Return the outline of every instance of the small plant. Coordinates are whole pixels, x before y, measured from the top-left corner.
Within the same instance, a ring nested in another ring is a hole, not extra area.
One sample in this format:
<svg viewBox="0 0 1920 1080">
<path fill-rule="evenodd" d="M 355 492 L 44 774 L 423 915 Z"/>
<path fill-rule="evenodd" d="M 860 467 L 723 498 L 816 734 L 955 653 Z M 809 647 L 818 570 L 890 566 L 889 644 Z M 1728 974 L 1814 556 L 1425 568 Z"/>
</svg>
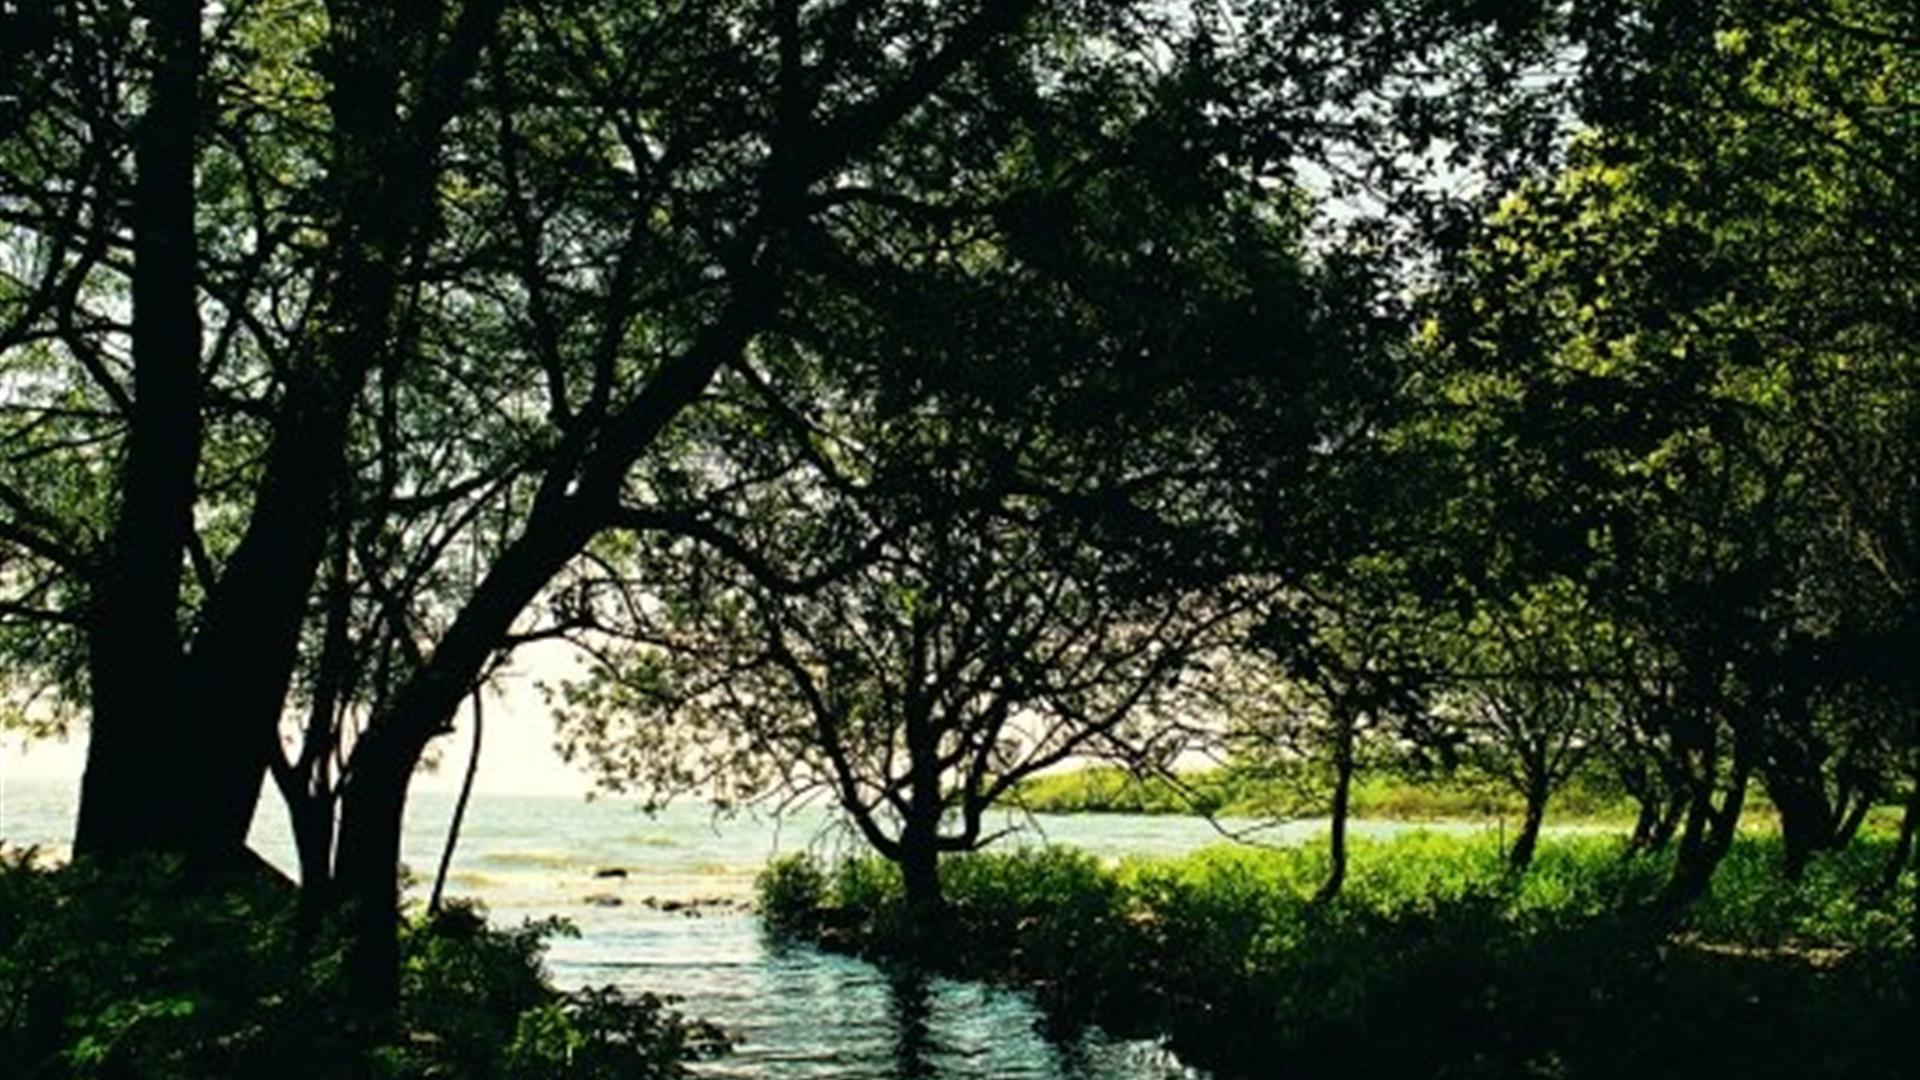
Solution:
<svg viewBox="0 0 1920 1080">
<path fill-rule="evenodd" d="M 827 876 L 818 859 L 808 854 L 794 854 L 776 858 L 764 868 L 756 879 L 757 908 L 764 921 L 775 930 L 793 930 L 811 925 L 819 916 L 828 896 L 829 884 Z"/>
</svg>

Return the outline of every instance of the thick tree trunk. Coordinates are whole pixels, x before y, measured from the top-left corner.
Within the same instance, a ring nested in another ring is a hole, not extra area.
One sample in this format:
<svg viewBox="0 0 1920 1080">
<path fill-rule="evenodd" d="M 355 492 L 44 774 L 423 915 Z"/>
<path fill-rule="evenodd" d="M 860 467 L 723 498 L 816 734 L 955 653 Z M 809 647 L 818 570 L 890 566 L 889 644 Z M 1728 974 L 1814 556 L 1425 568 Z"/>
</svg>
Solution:
<svg viewBox="0 0 1920 1080">
<path fill-rule="evenodd" d="M 298 801 L 287 799 L 289 815 L 294 833 L 300 872 L 297 929 L 299 939 L 303 947 L 314 942 L 332 898 L 333 876 L 334 807 L 331 797 L 309 797 Z"/>
<path fill-rule="evenodd" d="M 317 896 L 325 896 L 331 884 L 334 830 L 333 805 L 330 799 L 323 797 L 310 797 L 297 804 L 289 804 L 289 815 L 294 835 L 303 891 Z"/>
<path fill-rule="evenodd" d="M 90 739 L 74 841 L 75 854 L 111 857 L 150 849 L 200 855 L 206 845 L 196 830 L 204 791 L 194 780 L 231 748 L 204 744 L 193 736 L 194 714 L 188 707 L 178 616 L 183 563 L 190 538 L 201 440 L 200 393 L 201 326 L 198 311 L 194 189 L 195 143 L 199 128 L 200 6 L 195 0 L 161 0 L 149 6 L 149 35 L 155 66 L 148 89 L 149 103 L 136 132 L 133 204 L 132 345 L 134 396 L 120 501 L 90 602 L 88 645 L 91 706 Z"/>
<path fill-rule="evenodd" d="M 355 932 L 348 967 L 358 1000 L 372 1010 L 389 1009 L 398 997 L 397 894 L 395 874 L 407 784 L 429 741 L 442 731 L 526 606 L 606 522 L 617 518 L 619 488 L 632 463 L 688 405 L 697 399 L 723 364 L 740 354 L 764 310 L 757 304 L 732 308 L 680 360 L 670 363 L 609 423 L 611 434 L 582 465 L 575 490 L 568 492 L 567 474 L 552 472 L 523 531 L 496 560 L 441 639 L 427 664 L 400 689 L 391 708 L 374 719 L 352 755 L 354 778 L 344 791 L 336 877 L 338 901 L 354 911 Z"/>
<path fill-rule="evenodd" d="M 1763 770 L 1763 780 L 1780 817 L 1784 875 L 1791 881 L 1800 881 L 1813 855 L 1835 845 L 1837 824 L 1833 808 L 1828 800 L 1817 764 L 1795 746 L 1782 739 Z"/>
<path fill-rule="evenodd" d="M 362 755 L 355 753 L 356 772 L 345 794 L 334 876 L 336 901 L 350 930 L 346 972 L 355 1006 L 377 1023 L 390 1018 L 399 999 L 399 892 L 400 840 L 407 786 L 418 756 L 388 753 Z"/>
<path fill-rule="evenodd" d="M 402 66 L 414 28 L 404 27 L 405 16 L 370 5 L 331 27 L 339 70 L 327 100 L 334 126 L 328 170 L 338 202 L 328 238 L 330 258 L 311 339 L 292 364 L 248 524 L 210 597 L 194 650 L 194 692 L 203 704 L 206 739 L 238 749 L 207 768 L 202 779 L 217 818 L 208 826 L 241 842 L 258 800 L 299 653 L 300 631 L 338 511 L 351 413 L 369 377 L 394 356 L 393 321 L 401 263 L 425 227 L 424 193 L 429 189 L 435 160 L 428 147 L 411 144 L 398 118 Z"/>
<path fill-rule="evenodd" d="M 939 853 L 937 838 L 920 830 L 910 830 L 901 837 L 899 863 L 902 875 L 906 904 L 917 935 L 926 938 L 936 934 L 946 915 L 946 904 L 938 873 Z"/>
<path fill-rule="evenodd" d="M 941 825 L 945 810 L 940 763 L 939 730 L 932 717 L 930 703 L 915 696 L 905 704 L 904 729 L 909 766 L 907 815 L 900 834 L 900 862 L 906 901 L 916 936 L 922 943 L 935 942 L 945 925 L 946 907 L 938 872 Z"/>
</svg>

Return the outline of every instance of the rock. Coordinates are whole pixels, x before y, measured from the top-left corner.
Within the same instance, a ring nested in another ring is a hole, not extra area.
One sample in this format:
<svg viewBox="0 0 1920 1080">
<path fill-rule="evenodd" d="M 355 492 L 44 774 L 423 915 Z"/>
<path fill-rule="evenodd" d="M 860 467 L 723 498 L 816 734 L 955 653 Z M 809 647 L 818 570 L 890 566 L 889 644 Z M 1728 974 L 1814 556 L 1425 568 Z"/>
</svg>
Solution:
<svg viewBox="0 0 1920 1080">
<path fill-rule="evenodd" d="M 624 902 L 620 897 L 609 894 L 601 893 L 589 895 L 583 898 L 582 902 L 589 905 L 601 907 L 615 907 L 622 906 Z"/>
</svg>

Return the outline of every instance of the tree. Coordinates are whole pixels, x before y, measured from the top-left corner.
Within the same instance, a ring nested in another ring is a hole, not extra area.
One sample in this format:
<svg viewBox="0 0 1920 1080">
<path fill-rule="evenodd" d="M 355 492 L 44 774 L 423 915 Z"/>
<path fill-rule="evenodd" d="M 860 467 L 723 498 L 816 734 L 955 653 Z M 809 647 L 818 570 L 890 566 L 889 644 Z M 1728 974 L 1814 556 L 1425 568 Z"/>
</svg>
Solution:
<svg viewBox="0 0 1920 1080">
<path fill-rule="evenodd" d="M 1915 405 L 1910 283 L 1875 269 L 1909 260 L 1915 221 L 1899 179 L 1911 170 L 1911 133 L 1883 118 L 1915 85 L 1902 17 L 1871 3 L 1785 7 L 1715 4 L 1642 72 L 1647 96 L 1580 142 L 1562 178 L 1512 194 L 1490 224 L 1485 242 L 1461 264 L 1456 347 L 1473 357 L 1449 392 L 1480 409 L 1488 424 L 1477 465 L 1493 477 L 1535 563 L 1573 574 L 1666 669 L 1667 729 L 1691 795 L 1671 899 L 1697 895 L 1731 837 L 1750 777 L 1763 781 L 1781 810 L 1790 872 L 1843 839 L 1861 793 L 1894 765 L 1890 755 L 1868 751 L 1912 738 L 1896 691 L 1871 708 L 1844 705 L 1861 685 L 1898 688 L 1875 662 L 1911 634 L 1911 590 L 1903 567 L 1912 543 L 1911 467 L 1892 432 L 1912 423 Z"/>
<path fill-rule="evenodd" d="M 627 527 L 633 506 L 672 505 L 698 430 L 732 440 L 756 435 L 698 419 L 727 395 L 833 398 L 831 370 L 773 367 L 758 343 L 803 318 L 820 282 L 871 283 L 905 252 L 868 246 L 878 226 L 1024 222 L 1033 281 L 1054 281 L 1047 254 L 1074 246 L 1046 226 L 1056 193 L 1136 164 L 1079 143 L 1074 159 L 1047 155 L 1058 131 L 1151 92 L 1184 102 L 1162 117 L 1206 120 L 1210 140 L 1184 144 L 1177 127 L 1117 150 L 1152 149 L 1172 175 L 1230 155 L 1249 191 L 1339 143 L 1355 147 L 1409 129 L 1429 144 L 1438 132 L 1431 107 L 1401 125 L 1377 94 L 1439 57 L 1540 49 L 1536 38 L 1451 7 L 1409 23 L 1395 6 L 1336 11 L 1262 3 L 1184 13 L 1153 5 L 728 2 L 689 7 L 590 3 L 557 10 L 490 0 L 399 8 L 350 0 L 209 5 L 155 2 L 141 5 L 60 3 L 7 18 L 32 32 L 9 40 L 0 196 L 8 275 L 0 299 L 7 469 L 0 481 L 7 657 L 13 673 L 87 706 L 92 737 L 76 845 L 84 855 L 180 850 L 208 869 L 238 862 L 262 777 L 270 767 L 294 801 L 309 886 L 361 912 L 354 966 L 370 1009 L 391 1000 L 397 839 L 407 782 L 427 746 L 505 650 L 547 632 L 537 600 L 598 536 Z M 1153 252 L 1109 253 L 1113 273 L 1154 273 Z M 281 723 L 295 723 L 295 749 L 275 763 Z"/>
<path fill-rule="evenodd" d="M 798 398 L 764 388 L 717 399 L 709 423 L 762 436 L 729 444 L 715 437 L 697 463 L 658 478 L 680 505 L 629 506 L 622 520 L 639 534 L 681 539 L 605 546 L 571 578 L 557 619 L 599 656 L 593 672 L 561 695 L 563 744 L 594 762 L 610 787 L 640 786 L 656 796 L 701 789 L 727 802 L 825 788 L 879 853 L 899 863 L 915 909 L 938 918 L 938 856 L 987 842 L 986 813 L 1025 776 L 1078 756 L 1159 757 L 1169 734 L 1148 723 L 1234 601 L 1208 594 L 1234 567 L 1218 528 L 1255 432 L 1224 404 L 1238 396 L 1269 402 L 1325 358 L 1303 328 L 1321 287 L 1298 269 L 1299 215 L 1215 160 L 1180 80 L 1141 83 L 1138 71 L 1085 71 L 1061 100 L 1023 104 L 994 176 L 1039 172 L 1057 180 L 979 196 L 981 207 L 869 217 L 871 247 L 901 255 L 839 254 L 838 275 L 811 279 L 805 318 L 784 322 L 761 343 L 761 360 L 790 386 L 795 373 L 832 373 L 831 391 Z"/>
<path fill-rule="evenodd" d="M 1530 866 L 1544 821 L 1547 804 L 1556 789 L 1577 772 L 1595 748 L 1611 736 L 1600 715 L 1607 703 L 1601 693 L 1607 676 L 1592 661 L 1605 653 L 1606 627 L 1597 625 L 1586 605 L 1563 580 L 1501 606 L 1483 608 L 1458 634 L 1441 709 L 1448 715 L 1438 723 L 1461 741 L 1458 748 L 1523 799 L 1524 817 L 1509 853 L 1509 864 L 1517 874 Z"/>
<path fill-rule="evenodd" d="M 752 558 L 736 562 L 719 547 L 691 542 L 647 553 L 617 606 L 620 614 L 595 626 L 630 644 L 603 648 L 589 680 L 568 687 L 559 712 L 564 748 L 593 762 L 604 784 L 641 787 L 656 797 L 710 789 L 730 805 L 774 793 L 793 798 L 823 788 L 878 853 L 900 866 L 910 905 L 935 921 L 941 905 L 937 866 L 940 854 L 974 849 L 996 837 L 987 814 L 1020 780 L 1075 757 L 1155 755 L 1163 734 L 1152 721 L 1178 691 L 1186 666 L 1219 617 L 1193 607 L 1189 594 L 1137 597 L 1102 577 L 1098 550 L 1050 531 L 1032 507 L 1013 500 L 998 505 L 930 514 L 925 521 L 894 529 L 860 556 L 859 565 L 814 584 Z"/>
<path fill-rule="evenodd" d="M 8 144 L 41 169 L 21 176 L 14 248 L 40 245 L 36 279 L 9 311 L 9 366 L 37 376 L 24 432 L 34 436 L 73 387 L 92 396 L 81 419 L 115 454 L 51 447 L 46 490 L 9 490 L 8 540 L 80 595 L 74 609 L 46 614 L 84 622 L 93 741 L 78 845 L 83 853 L 172 847 L 221 863 L 238 850 L 311 621 L 313 592 L 330 539 L 348 552 L 341 587 L 393 649 L 380 693 L 359 697 L 363 729 L 347 766 L 333 880 L 361 912 L 367 1000 L 376 1009 L 390 990 L 394 873 L 404 788 L 421 751 L 504 646 L 525 606 L 612 516 L 630 468 L 743 350 L 771 310 L 800 222 L 829 211 L 806 194 L 889 138 L 919 138 L 902 124 L 981 55 L 1018 44 L 1029 4 L 911 8 L 859 23 L 857 5 L 799 24 L 796 4 L 717 6 L 700 14 L 582 9 L 548 16 L 477 1 L 435 19 L 362 5 L 247 7 L 212 15 L 189 3 L 156 9 L 134 66 L 151 63 L 150 92 L 74 103 Z M 35 158 L 74 119 L 113 129 L 131 99 L 149 101 L 134 167 L 135 309 L 169 312 L 118 330 L 117 160 L 90 173 Z M 121 522 L 98 546 L 85 542 L 72 495 L 74 469 L 99 481 L 125 473 L 126 499 L 79 511 Z M 126 37 L 70 8 L 50 61 L 82 65 Z M 312 668 L 316 703 L 338 679 L 340 648 Z M 209 300 L 223 315 L 208 342 L 186 333 Z M 113 350 L 131 340 L 132 392 L 120 383 Z M 739 84 L 783 88 L 737 109 Z M 76 236 L 107 248 L 76 267 Z M 192 564 L 191 590 L 166 571 Z M 203 189 L 180 186 L 197 163 Z M 690 63 L 715 77 L 683 79 Z"/>
<path fill-rule="evenodd" d="M 1386 556 L 1372 555 L 1330 565 L 1306 579 L 1277 583 L 1269 578 L 1229 642 L 1213 659 L 1204 690 L 1218 717 L 1204 745 L 1224 750 L 1237 767 L 1264 778 L 1297 780 L 1302 805 L 1323 805 L 1328 816 L 1329 870 L 1314 899 L 1328 903 L 1343 891 L 1348 871 L 1348 839 L 1353 787 L 1363 767 L 1414 742 L 1432 742 L 1428 694 L 1435 678 L 1421 649 L 1432 628 L 1419 597 L 1407 592 L 1403 565 Z"/>
</svg>

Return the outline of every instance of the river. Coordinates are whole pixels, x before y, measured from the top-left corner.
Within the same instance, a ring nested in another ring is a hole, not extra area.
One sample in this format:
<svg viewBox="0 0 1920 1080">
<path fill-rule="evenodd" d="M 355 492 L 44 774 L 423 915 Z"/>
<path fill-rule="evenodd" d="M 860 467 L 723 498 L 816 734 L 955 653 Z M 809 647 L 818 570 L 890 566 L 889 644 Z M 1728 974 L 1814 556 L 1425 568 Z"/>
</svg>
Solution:
<svg viewBox="0 0 1920 1080">
<path fill-rule="evenodd" d="M 650 815 L 619 801 L 558 797 L 477 795 L 468 813 L 449 879 L 448 894 L 480 900 L 498 924 L 559 914 L 579 927 L 579 936 L 554 941 L 547 962 L 558 985 L 608 985 L 674 996 L 683 1012 L 717 1023 L 739 1042 L 735 1052 L 696 1068 L 711 1077 L 960 1080 L 1163 1080 L 1204 1076 L 1152 1041 L 1110 1039 L 1096 1029 L 1064 1040 L 1045 1035 L 1039 1010 L 1024 992 L 962 981 L 919 977 L 805 946 L 770 942 L 747 907 L 754 874 L 774 854 L 808 849 L 830 856 L 851 841 L 820 811 L 802 810 L 778 822 L 756 817 L 717 818 L 700 805 L 678 805 Z M 1218 830 L 1199 819 L 1126 815 L 1073 815 L 1024 818 L 1012 842 L 1064 842 L 1102 856 L 1176 854 L 1222 839 Z M 0 841 L 63 849 L 71 829 L 75 792 L 70 784 L 14 779 L 0 787 Z M 417 877 L 409 895 L 423 898 L 444 841 L 453 799 L 440 792 L 417 792 L 410 801 L 404 838 L 404 860 Z M 282 805 L 271 795 L 263 799 L 252 837 L 256 850 L 289 872 L 295 865 Z M 1325 824 L 1302 820 L 1261 834 L 1282 843 L 1318 834 Z"/>
</svg>

